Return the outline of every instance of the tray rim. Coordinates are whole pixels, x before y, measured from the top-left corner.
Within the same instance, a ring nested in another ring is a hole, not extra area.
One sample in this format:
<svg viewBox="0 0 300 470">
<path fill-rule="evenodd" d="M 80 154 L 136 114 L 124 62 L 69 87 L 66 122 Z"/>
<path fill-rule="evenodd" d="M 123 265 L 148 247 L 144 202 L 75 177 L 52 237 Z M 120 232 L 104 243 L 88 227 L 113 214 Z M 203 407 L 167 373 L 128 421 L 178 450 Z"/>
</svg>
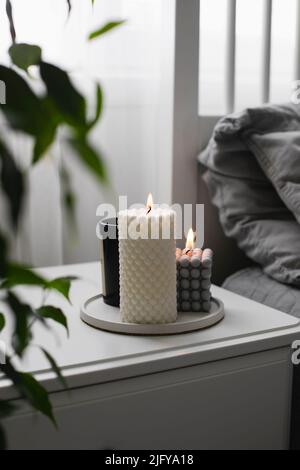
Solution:
<svg viewBox="0 0 300 470">
<path fill-rule="evenodd" d="M 86 310 L 89 304 L 103 298 L 103 294 L 98 294 L 89 298 L 82 303 L 80 311 L 80 317 L 83 322 L 94 328 L 104 331 L 119 334 L 142 336 L 164 336 L 182 334 L 206 329 L 215 325 L 222 321 L 225 316 L 224 304 L 220 299 L 213 297 L 211 299 L 218 307 L 216 312 L 179 312 L 179 315 L 193 314 L 195 317 L 201 315 L 200 319 L 193 321 L 168 323 L 160 324 L 139 324 L 109 321 L 89 315 Z M 118 307 L 110 307 L 114 309 Z"/>
</svg>

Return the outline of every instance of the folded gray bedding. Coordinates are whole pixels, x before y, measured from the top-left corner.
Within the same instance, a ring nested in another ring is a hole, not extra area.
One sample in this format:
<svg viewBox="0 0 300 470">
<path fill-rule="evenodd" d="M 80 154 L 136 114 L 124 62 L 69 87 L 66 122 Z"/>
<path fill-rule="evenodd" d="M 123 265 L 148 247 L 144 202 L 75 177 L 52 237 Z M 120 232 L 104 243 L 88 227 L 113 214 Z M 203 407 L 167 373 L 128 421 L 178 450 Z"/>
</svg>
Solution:
<svg viewBox="0 0 300 470">
<path fill-rule="evenodd" d="M 240 248 L 257 264 L 261 266 L 265 274 L 282 283 L 300 287 L 300 106 L 291 104 L 284 105 L 268 105 L 227 116 L 219 121 L 215 128 L 208 146 L 201 154 L 200 161 L 207 168 L 204 177 L 211 194 L 212 201 L 218 209 L 221 224 L 227 236 L 235 239 Z"/>
<path fill-rule="evenodd" d="M 279 283 L 263 273 L 262 269 L 258 267 L 250 267 L 240 271 L 227 278 L 223 285 L 227 289 L 238 294 L 269 306 L 296 317 L 300 318 L 300 290 L 284 284 Z"/>
</svg>

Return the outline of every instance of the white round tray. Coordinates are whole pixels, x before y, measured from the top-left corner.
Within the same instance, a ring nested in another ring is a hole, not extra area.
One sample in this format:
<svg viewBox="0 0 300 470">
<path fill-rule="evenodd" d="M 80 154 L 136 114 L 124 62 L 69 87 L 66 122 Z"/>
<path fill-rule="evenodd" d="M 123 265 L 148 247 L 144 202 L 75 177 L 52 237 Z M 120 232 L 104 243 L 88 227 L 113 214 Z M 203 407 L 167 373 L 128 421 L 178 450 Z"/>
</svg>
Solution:
<svg viewBox="0 0 300 470">
<path fill-rule="evenodd" d="M 209 313 L 187 312 L 178 313 L 177 321 L 173 323 L 163 324 L 135 324 L 122 322 L 119 308 L 110 306 L 104 303 L 102 295 L 98 295 L 87 300 L 83 305 L 81 309 L 81 319 L 86 323 L 96 328 L 116 333 L 139 335 L 169 335 L 189 332 L 210 327 L 221 321 L 224 317 L 224 306 L 221 300 L 213 298 L 211 310 Z"/>
</svg>

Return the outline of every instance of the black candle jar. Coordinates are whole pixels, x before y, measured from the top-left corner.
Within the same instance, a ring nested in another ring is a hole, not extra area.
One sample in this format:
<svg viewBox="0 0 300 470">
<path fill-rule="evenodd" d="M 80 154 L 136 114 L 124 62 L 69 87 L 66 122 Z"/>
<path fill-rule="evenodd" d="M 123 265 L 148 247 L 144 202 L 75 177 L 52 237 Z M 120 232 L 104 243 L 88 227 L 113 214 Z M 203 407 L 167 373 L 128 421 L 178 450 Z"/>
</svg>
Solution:
<svg viewBox="0 0 300 470">
<path fill-rule="evenodd" d="M 120 303 L 119 274 L 119 260 L 118 237 L 118 222 L 117 218 L 107 218 L 99 222 L 100 232 L 101 237 L 100 242 L 100 255 L 102 278 L 102 290 L 104 302 L 109 305 L 119 307 Z"/>
</svg>

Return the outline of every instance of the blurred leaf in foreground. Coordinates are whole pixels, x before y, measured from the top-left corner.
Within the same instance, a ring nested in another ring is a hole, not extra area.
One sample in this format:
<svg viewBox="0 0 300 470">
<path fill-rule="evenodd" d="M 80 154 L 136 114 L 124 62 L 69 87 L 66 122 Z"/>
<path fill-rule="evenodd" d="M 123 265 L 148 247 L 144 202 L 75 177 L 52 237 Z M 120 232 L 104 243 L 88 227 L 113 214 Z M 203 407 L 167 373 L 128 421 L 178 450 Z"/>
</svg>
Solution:
<svg viewBox="0 0 300 470">
<path fill-rule="evenodd" d="M 63 387 L 67 389 L 68 387 L 67 383 L 62 374 L 61 370 L 58 365 L 54 358 L 44 349 L 42 347 L 41 350 L 45 356 L 49 363 L 53 371 L 54 371 L 62 385 L 63 385 Z"/>
<path fill-rule="evenodd" d="M 0 177 L 2 189 L 7 198 L 9 206 L 11 222 L 15 228 L 18 223 L 22 208 L 23 198 L 25 191 L 25 186 L 22 172 L 20 171 L 15 162 L 14 159 L 6 145 L 0 139 L 0 166 L 1 170 Z"/>
<path fill-rule="evenodd" d="M 47 390 L 38 383 L 34 377 L 27 373 L 23 373 L 16 370 L 12 364 L 10 359 L 7 357 L 6 364 L 2 365 L 0 363 L 0 371 L 4 373 L 13 383 L 19 392 L 21 396 L 27 400 L 35 409 L 39 411 L 47 417 L 56 425 L 56 422 L 54 418 L 53 413 L 52 406 L 48 397 Z"/>
<path fill-rule="evenodd" d="M 69 334 L 67 318 L 66 317 L 62 310 L 58 308 L 53 306 L 46 305 L 36 309 L 36 314 L 40 317 L 44 319 L 50 319 L 60 324 L 66 329 L 68 334 Z"/>
<path fill-rule="evenodd" d="M 27 72 L 29 67 L 34 65 L 38 65 L 41 61 L 42 55 L 42 51 L 40 47 L 35 45 L 32 45 L 24 43 L 20 43 L 18 44 L 14 44 L 10 47 L 9 52 L 10 57 L 14 65 Z"/>
<path fill-rule="evenodd" d="M 118 20 L 114 21 L 111 21 L 106 23 L 100 27 L 100 28 L 89 34 L 88 38 L 89 40 L 93 40 L 114 29 L 126 23 L 126 20 Z"/>
<path fill-rule="evenodd" d="M 75 151 L 77 156 L 83 165 L 96 176 L 98 180 L 102 183 L 107 183 L 107 174 L 105 165 L 102 158 L 98 154 L 96 150 L 88 143 L 86 139 L 78 138 L 70 139 L 70 143 Z"/>
</svg>

